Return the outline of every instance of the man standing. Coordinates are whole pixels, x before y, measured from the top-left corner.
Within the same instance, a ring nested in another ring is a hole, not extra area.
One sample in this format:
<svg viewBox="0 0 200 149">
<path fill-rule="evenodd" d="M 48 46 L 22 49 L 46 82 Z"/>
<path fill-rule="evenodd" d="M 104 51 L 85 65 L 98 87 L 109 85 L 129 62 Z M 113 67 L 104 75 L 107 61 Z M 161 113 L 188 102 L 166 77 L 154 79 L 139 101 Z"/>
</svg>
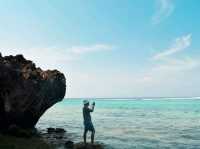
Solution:
<svg viewBox="0 0 200 149">
<path fill-rule="evenodd" d="M 83 103 L 84 104 L 83 111 L 84 127 L 84 132 L 83 136 L 84 140 L 84 144 L 86 145 L 87 132 L 90 131 L 91 131 L 91 142 L 93 145 L 94 141 L 95 130 L 92 122 L 90 113 L 94 111 L 95 103 L 94 101 L 90 109 L 89 105 L 90 105 L 88 100 L 84 100 Z"/>
</svg>

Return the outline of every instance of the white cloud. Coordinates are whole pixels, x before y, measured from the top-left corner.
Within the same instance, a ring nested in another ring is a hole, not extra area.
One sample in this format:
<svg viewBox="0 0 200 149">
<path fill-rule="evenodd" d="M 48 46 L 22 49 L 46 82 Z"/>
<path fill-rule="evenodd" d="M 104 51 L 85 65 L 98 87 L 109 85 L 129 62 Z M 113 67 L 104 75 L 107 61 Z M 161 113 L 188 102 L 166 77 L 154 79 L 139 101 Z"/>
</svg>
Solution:
<svg viewBox="0 0 200 149">
<path fill-rule="evenodd" d="M 176 39 L 174 44 L 168 49 L 163 52 L 157 54 L 153 56 L 153 61 L 154 59 L 152 66 L 148 69 L 144 70 L 144 72 L 139 74 L 136 78 L 137 82 L 133 82 L 138 85 L 136 86 L 142 90 L 146 90 L 148 95 L 153 96 L 194 96 L 199 94 L 195 88 L 199 86 L 200 80 L 197 76 L 200 72 L 200 62 L 198 58 L 181 55 L 183 56 L 181 58 L 178 54 L 178 53 L 189 47 L 191 44 L 191 34 L 187 34 L 189 35 L 186 35 Z"/>
<path fill-rule="evenodd" d="M 65 48 L 55 47 L 42 48 L 40 47 L 35 48 L 23 49 L 7 50 L 7 48 L 1 48 L 4 49 L 0 51 L 4 55 L 10 55 L 23 54 L 25 57 L 26 58 L 31 60 L 35 62 L 38 67 L 42 67 L 44 69 L 51 69 L 58 68 L 56 69 L 62 68 L 63 64 L 65 63 L 65 64 L 73 61 L 77 61 L 84 57 L 85 54 L 93 53 L 98 52 L 104 52 L 113 49 L 113 46 L 106 44 L 93 44 L 95 45 L 81 46 L 73 46 L 68 48 L 64 47 Z"/>
<path fill-rule="evenodd" d="M 198 95 L 199 91 L 193 90 L 197 87 L 199 87 L 200 79 L 198 77 L 194 77 L 194 73 L 199 70 L 200 62 L 196 59 L 189 58 L 185 58 L 182 60 L 177 60 L 166 62 L 162 64 L 155 64 L 149 68 L 144 68 L 142 72 L 129 70 L 127 71 L 119 71 L 107 70 L 105 74 L 103 71 L 105 70 L 92 71 L 88 71 L 74 72 L 71 76 L 71 85 L 69 88 L 69 97 L 83 97 L 87 96 L 92 97 L 137 97 L 146 96 L 151 97 L 160 96 L 193 96 Z M 186 88 L 190 86 L 192 88 Z M 199 72 L 196 75 L 198 76 Z"/>
<path fill-rule="evenodd" d="M 70 48 L 70 52 L 71 51 L 76 54 L 82 54 L 94 52 L 105 51 L 112 50 L 113 48 L 113 46 L 105 44 L 94 44 L 96 45 L 84 46 L 74 46 Z"/>
<path fill-rule="evenodd" d="M 193 77 L 194 73 L 199 70 L 200 65 L 200 61 L 197 59 L 189 57 L 177 58 L 170 58 L 170 55 L 174 54 L 180 50 L 175 50 L 169 54 L 164 54 L 160 60 L 161 61 L 154 61 L 150 68 L 145 68 L 141 71 L 132 71 L 131 68 L 127 71 L 109 69 L 104 73 L 105 70 L 92 71 L 88 71 L 74 72 L 71 76 L 71 85 L 69 88 L 69 97 L 83 97 L 87 96 L 92 97 L 120 97 L 143 96 L 183 96 L 198 95 L 198 92 L 196 90 L 188 89 L 183 89 L 183 87 L 191 87 L 193 83 L 193 85 L 198 87 L 200 81 L 197 77 Z M 189 47 L 190 43 L 189 41 L 190 35 L 188 35 L 176 39 L 176 47 L 182 47 L 180 48 L 174 48 L 177 49 L 182 49 L 185 47 Z M 192 80 L 192 84 L 190 80 Z M 162 58 L 165 57 L 166 59 Z"/>
<path fill-rule="evenodd" d="M 190 34 L 183 36 L 176 39 L 174 43 L 166 50 L 165 50 L 162 52 L 158 53 L 155 55 L 153 57 L 154 60 L 159 60 L 174 54 L 176 54 L 176 53 L 185 49 L 191 45 L 191 34 Z"/>
<path fill-rule="evenodd" d="M 178 38 L 177 37 L 174 43 L 168 49 L 163 51 L 163 52 L 158 53 L 153 56 L 153 60 L 161 60 L 159 61 L 160 62 L 156 61 L 156 65 L 153 67 L 151 71 L 153 75 L 150 76 L 154 76 L 156 74 L 160 74 L 161 76 L 165 75 L 169 76 L 169 74 L 176 74 L 176 75 L 182 72 L 186 73 L 186 72 L 194 69 L 200 66 L 200 61 L 197 59 L 191 57 L 185 56 L 177 58 L 178 55 L 177 54 L 182 51 L 189 47 L 190 47 L 192 39 L 191 33 L 186 35 Z"/>
<path fill-rule="evenodd" d="M 174 3 L 173 5 L 172 0 L 156 0 L 157 2 L 157 9 L 155 13 L 152 18 L 152 23 L 154 24 L 158 24 L 163 20 L 170 16 L 174 10 Z"/>
<path fill-rule="evenodd" d="M 170 59 L 166 61 L 165 62 L 160 64 L 156 64 L 151 68 L 147 74 L 148 77 L 151 78 L 151 82 L 152 80 L 156 82 L 155 80 L 160 80 L 166 78 L 168 78 L 172 76 L 177 79 L 177 76 L 184 74 L 185 74 L 190 71 L 192 71 L 200 66 L 200 61 L 196 59 L 190 58 L 185 58 L 181 59 Z M 165 81 L 164 79 L 162 82 Z M 146 77 L 146 76 L 147 75 L 143 76 Z"/>
<path fill-rule="evenodd" d="M 178 54 L 185 48 L 190 46 L 191 42 L 191 35 L 187 35 L 176 39 L 175 43 L 167 50 L 164 50 L 164 53 L 169 53 L 161 56 L 158 62 L 155 58 L 152 62 L 153 64 L 149 66 L 141 67 L 141 70 L 135 69 L 129 65 L 129 70 L 123 69 L 120 65 L 117 69 L 113 68 L 108 69 L 104 69 L 104 67 L 100 67 L 97 69 L 78 69 L 83 65 L 80 59 L 84 58 L 85 54 L 93 54 L 93 52 L 106 52 L 112 49 L 106 48 L 101 50 L 94 47 L 102 47 L 98 46 L 91 45 L 83 47 L 84 46 L 74 46 L 66 48 L 58 48 L 54 47 L 50 48 L 35 48 L 27 50 L 1 50 L 3 55 L 22 53 L 24 54 L 26 58 L 30 59 L 36 62 L 37 66 L 41 66 L 46 69 L 53 69 L 55 68 L 65 73 L 67 80 L 67 97 L 114 97 L 112 96 L 119 97 L 144 96 L 199 96 L 200 78 L 198 77 L 200 73 L 200 62 L 198 58 L 190 57 L 182 55 L 181 59 Z M 177 46 L 174 46 L 178 44 L 181 50 L 173 50 L 173 52 L 165 52 Z M 109 47 L 114 47 L 112 46 L 106 45 Z M 1 48 L 4 49 L 9 49 L 7 48 Z M 78 65 L 77 69 L 75 67 Z M 76 63 L 74 66 L 74 62 Z"/>
<path fill-rule="evenodd" d="M 167 51 L 174 48 L 173 52 L 169 52 L 163 51 L 168 54 L 163 54 L 158 61 L 151 61 L 154 63 L 148 68 L 140 68 L 143 70 L 132 71 L 131 68 L 127 71 L 120 70 L 120 71 L 107 70 L 106 73 L 92 72 L 79 72 L 78 71 L 76 75 L 72 75 L 72 79 L 77 81 L 79 83 L 74 83 L 70 89 L 71 96 L 76 97 L 78 93 L 79 97 L 86 95 L 97 97 L 117 97 L 146 96 L 150 97 L 157 96 L 183 96 L 198 95 L 199 92 L 192 87 L 191 86 L 193 85 L 197 87 L 199 86 L 200 79 L 194 77 L 194 73 L 199 70 L 200 66 L 200 61 L 192 57 L 188 57 L 176 58 L 177 52 L 182 50 L 185 48 L 190 46 L 191 42 L 191 35 L 187 35 L 176 39 L 175 42 Z M 173 55 L 173 58 L 169 57 Z M 189 90 L 187 87 L 191 87 Z M 82 85 L 80 88 L 80 84 Z"/>
<path fill-rule="evenodd" d="M 70 53 L 66 50 L 51 47 L 47 48 L 43 48 L 39 47 L 37 48 L 24 49 L 6 50 L 1 50 L 2 54 L 5 55 L 10 55 L 23 54 L 25 58 L 31 60 L 35 63 L 37 67 L 40 67 L 44 69 L 55 69 L 55 68 L 59 69 L 62 63 L 71 61 L 75 60 L 76 57 L 73 57 L 67 53 Z"/>
</svg>

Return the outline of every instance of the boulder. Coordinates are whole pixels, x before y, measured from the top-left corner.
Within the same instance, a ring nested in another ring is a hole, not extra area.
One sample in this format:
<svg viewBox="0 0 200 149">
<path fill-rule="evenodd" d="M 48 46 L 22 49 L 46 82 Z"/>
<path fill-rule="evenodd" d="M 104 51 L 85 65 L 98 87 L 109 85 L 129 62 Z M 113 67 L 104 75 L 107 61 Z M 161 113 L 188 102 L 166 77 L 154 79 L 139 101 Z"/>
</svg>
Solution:
<svg viewBox="0 0 200 149">
<path fill-rule="evenodd" d="M 47 109 L 63 99 L 65 95 L 66 86 L 66 82 L 64 74 L 56 70 L 50 70 L 44 71 L 40 68 L 37 68 L 35 64 L 31 61 L 26 59 L 21 55 L 11 56 L 13 55 L 3 57 L 0 53 L 0 131 L 8 129 L 11 125 L 26 129 L 34 128 L 39 119 Z"/>
<path fill-rule="evenodd" d="M 65 144 L 65 148 L 68 149 L 73 149 L 74 147 L 74 142 L 72 141 L 67 141 Z"/>
<path fill-rule="evenodd" d="M 65 133 L 67 131 L 65 129 L 61 128 L 54 128 L 51 127 L 47 128 L 47 133 Z"/>
<path fill-rule="evenodd" d="M 72 149 L 104 149 L 104 145 L 103 144 L 99 144 L 97 143 L 93 144 L 87 143 L 86 145 L 82 142 L 74 144 L 74 148 Z"/>
<path fill-rule="evenodd" d="M 65 133 L 66 132 L 65 129 L 61 128 L 56 128 L 55 131 L 57 133 Z"/>
<path fill-rule="evenodd" d="M 47 132 L 50 133 L 54 133 L 55 132 L 55 128 L 50 128 L 52 127 L 48 128 L 47 127 Z"/>
</svg>

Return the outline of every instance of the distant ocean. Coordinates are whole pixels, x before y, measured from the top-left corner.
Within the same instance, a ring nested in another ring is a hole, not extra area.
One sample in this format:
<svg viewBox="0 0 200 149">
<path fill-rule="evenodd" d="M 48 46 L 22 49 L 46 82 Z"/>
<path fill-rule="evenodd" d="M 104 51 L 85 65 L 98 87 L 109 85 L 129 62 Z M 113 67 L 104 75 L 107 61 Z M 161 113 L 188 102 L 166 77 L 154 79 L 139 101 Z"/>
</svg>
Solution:
<svg viewBox="0 0 200 149">
<path fill-rule="evenodd" d="M 165 98 L 145 99 L 139 98 L 141 99 L 98 99 L 90 100 L 96 102 L 95 110 L 92 114 L 93 121 L 96 131 L 96 140 L 105 144 L 108 149 L 184 149 L 200 149 L 200 98 Z M 65 99 L 51 108 L 41 117 L 41 118 L 37 126 L 38 129 L 43 130 L 49 127 L 61 127 L 66 129 L 73 141 L 77 142 L 82 141 L 83 126 L 82 111 L 82 99 Z"/>
</svg>

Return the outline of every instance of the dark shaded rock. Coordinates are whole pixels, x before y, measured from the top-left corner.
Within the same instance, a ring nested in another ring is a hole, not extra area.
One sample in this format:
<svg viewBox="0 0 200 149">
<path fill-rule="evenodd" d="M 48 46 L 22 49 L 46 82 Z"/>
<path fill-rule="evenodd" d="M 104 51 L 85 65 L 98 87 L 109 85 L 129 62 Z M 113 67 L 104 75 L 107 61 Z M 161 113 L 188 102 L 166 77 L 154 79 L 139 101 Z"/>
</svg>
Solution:
<svg viewBox="0 0 200 149">
<path fill-rule="evenodd" d="M 63 139 L 63 136 L 62 135 L 59 135 L 55 136 L 55 138 L 61 140 L 59 139 Z"/>
<path fill-rule="evenodd" d="M 18 137 L 7 135 L 0 135 L 0 149 L 54 149 L 54 148 L 40 138 L 39 137 L 25 138 Z"/>
<path fill-rule="evenodd" d="M 43 131 L 43 132 L 40 133 L 41 138 L 46 142 L 52 146 L 57 149 L 58 148 L 64 149 L 65 148 L 65 144 L 67 140 L 68 141 L 71 140 L 70 135 L 71 134 L 63 133 L 57 133 L 54 131 L 50 133 L 47 133 Z M 55 130 L 54 128 L 53 130 Z"/>
<path fill-rule="evenodd" d="M 36 129 L 23 129 L 15 125 L 10 125 L 9 127 L 4 133 L 14 136 L 18 137 L 29 138 L 33 136 L 37 136 L 38 134 Z"/>
<path fill-rule="evenodd" d="M 55 132 L 55 128 L 47 128 L 47 132 L 50 133 L 51 133 Z"/>
<path fill-rule="evenodd" d="M 74 147 L 74 142 L 72 141 L 68 141 L 65 143 L 65 147 L 68 149 L 73 149 Z"/>
<path fill-rule="evenodd" d="M 44 71 L 41 69 L 36 67 L 34 63 L 30 60 L 26 60 L 22 55 L 18 55 L 14 56 L 6 56 L 4 57 L 0 56 L 0 131 L 8 129 L 11 125 L 15 125 L 18 127 L 25 129 L 32 129 L 46 110 L 56 103 L 60 101 L 64 98 L 66 87 L 66 83 L 64 74 L 60 73 L 59 71 L 55 70 L 49 71 L 51 70 Z"/>
<path fill-rule="evenodd" d="M 65 133 L 67 131 L 65 129 L 61 128 L 53 128 L 49 127 L 51 128 L 47 128 L 47 132 L 50 133 Z"/>
<path fill-rule="evenodd" d="M 104 149 L 104 146 L 101 144 L 95 144 L 97 143 L 93 144 L 87 143 L 86 145 L 83 143 L 82 142 L 74 144 L 74 149 Z"/>
<path fill-rule="evenodd" d="M 66 132 L 65 129 L 61 128 L 56 128 L 55 131 L 57 133 L 65 133 Z"/>
</svg>

